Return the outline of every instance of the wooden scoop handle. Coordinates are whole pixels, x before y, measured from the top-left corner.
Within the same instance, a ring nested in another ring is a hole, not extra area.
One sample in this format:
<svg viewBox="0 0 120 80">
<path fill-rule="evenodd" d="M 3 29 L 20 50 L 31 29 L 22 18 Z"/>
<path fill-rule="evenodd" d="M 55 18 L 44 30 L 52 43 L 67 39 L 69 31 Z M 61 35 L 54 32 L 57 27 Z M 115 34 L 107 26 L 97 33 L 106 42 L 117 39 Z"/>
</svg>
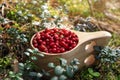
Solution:
<svg viewBox="0 0 120 80">
<path fill-rule="evenodd" d="M 72 31 L 74 32 L 78 35 L 79 41 L 78 45 L 77 49 L 78 47 L 77 51 L 75 50 L 73 51 L 76 51 L 77 55 L 78 56 L 80 57 L 76 57 L 80 59 L 82 65 L 85 65 L 83 64 L 87 65 L 89 64 L 87 63 L 92 64 L 94 61 L 92 61 L 93 59 L 87 59 L 87 56 L 89 58 L 89 56 L 92 56 L 90 55 L 94 53 L 94 48 L 92 47 L 97 46 L 106 46 L 108 43 L 111 37 L 111 34 L 109 32 L 105 31 L 90 32 L 84 32 Z M 92 63 L 90 63 L 91 61 Z"/>
<path fill-rule="evenodd" d="M 109 32 L 105 31 L 89 32 L 82 32 L 74 31 L 78 36 L 79 40 L 79 44 L 88 43 L 88 42 L 95 41 L 98 46 L 105 46 L 108 42 L 111 37 L 111 34 Z"/>
</svg>

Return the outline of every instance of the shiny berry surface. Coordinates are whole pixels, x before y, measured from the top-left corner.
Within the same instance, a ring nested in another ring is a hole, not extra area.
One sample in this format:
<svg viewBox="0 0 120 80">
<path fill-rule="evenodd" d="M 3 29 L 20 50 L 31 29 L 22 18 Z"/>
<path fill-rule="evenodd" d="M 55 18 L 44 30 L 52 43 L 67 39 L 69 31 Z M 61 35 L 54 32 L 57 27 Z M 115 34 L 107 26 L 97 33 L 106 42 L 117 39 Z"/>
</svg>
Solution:
<svg viewBox="0 0 120 80">
<path fill-rule="evenodd" d="M 51 53 L 55 53 L 53 54 L 57 53 L 55 54 L 60 53 L 62 53 L 70 50 L 74 48 L 78 43 L 78 38 L 76 34 L 75 33 L 65 29 L 52 28 L 54 29 L 45 29 L 44 31 L 38 32 L 37 32 L 33 38 L 32 43 L 35 48 L 37 48 L 42 52 Z"/>
</svg>

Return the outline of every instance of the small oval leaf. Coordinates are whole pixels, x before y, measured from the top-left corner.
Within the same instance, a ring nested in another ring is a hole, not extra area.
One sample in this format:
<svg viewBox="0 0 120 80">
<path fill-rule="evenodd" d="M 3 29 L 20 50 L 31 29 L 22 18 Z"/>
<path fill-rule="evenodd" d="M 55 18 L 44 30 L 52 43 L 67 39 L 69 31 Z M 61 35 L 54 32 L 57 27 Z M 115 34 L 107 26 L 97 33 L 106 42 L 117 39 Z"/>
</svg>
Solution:
<svg viewBox="0 0 120 80">
<path fill-rule="evenodd" d="M 100 75 L 100 73 L 98 72 L 94 72 L 92 75 L 96 77 L 99 77 Z"/>
<path fill-rule="evenodd" d="M 27 51 L 33 53 L 33 50 L 31 49 L 27 49 Z"/>
<path fill-rule="evenodd" d="M 58 78 L 59 77 L 55 76 L 50 79 L 51 80 L 58 80 Z"/>
<path fill-rule="evenodd" d="M 64 75 L 61 75 L 59 78 L 59 80 L 66 80 L 68 78 Z"/>
<path fill-rule="evenodd" d="M 30 56 L 30 53 L 28 52 L 23 52 L 28 56 Z"/>
<path fill-rule="evenodd" d="M 56 75 L 61 75 L 63 73 L 64 69 L 60 66 L 56 66 L 54 71 Z"/>
<path fill-rule="evenodd" d="M 32 56 L 31 59 L 33 60 L 37 60 L 36 56 Z"/>
<path fill-rule="evenodd" d="M 48 67 L 53 68 L 55 67 L 54 63 L 48 63 Z"/>
</svg>

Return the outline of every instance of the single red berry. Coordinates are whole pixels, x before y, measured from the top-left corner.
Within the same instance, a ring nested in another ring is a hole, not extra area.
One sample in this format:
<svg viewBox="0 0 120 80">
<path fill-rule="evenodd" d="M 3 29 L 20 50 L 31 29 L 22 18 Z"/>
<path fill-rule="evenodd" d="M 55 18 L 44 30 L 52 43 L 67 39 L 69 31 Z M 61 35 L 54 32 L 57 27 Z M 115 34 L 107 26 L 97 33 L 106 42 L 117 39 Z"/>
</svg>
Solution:
<svg viewBox="0 0 120 80">
<path fill-rule="evenodd" d="M 39 47 L 39 50 L 46 51 L 47 49 L 45 45 L 41 44 Z"/>
<path fill-rule="evenodd" d="M 56 48 L 57 46 L 55 44 L 51 47 Z"/>
<path fill-rule="evenodd" d="M 39 45 L 40 44 L 44 41 L 40 39 L 41 40 L 38 40 Z"/>
<path fill-rule="evenodd" d="M 41 43 L 44 45 L 46 45 L 46 42 L 44 41 Z"/>
<path fill-rule="evenodd" d="M 33 39 L 33 44 L 37 44 L 37 40 Z"/>
<path fill-rule="evenodd" d="M 55 39 L 58 40 L 59 38 L 58 34 L 54 34 Z"/>
<path fill-rule="evenodd" d="M 57 51 L 56 47 L 55 49 L 54 47 L 52 50 L 53 53 L 56 53 Z"/>
<path fill-rule="evenodd" d="M 53 28 L 53 29 L 55 33 L 59 31 L 57 28 Z"/>
<path fill-rule="evenodd" d="M 51 42 L 50 44 L 51 48 L 55 43 L 53 42 Z"/>
<path fill-rule="evenodd" d="M 60 52 L 65 52 L 65 48 L 61 47 L 63 48 L 60 48 Z"/>
<path fill-rule="evenodd" d="M 40 35 L 40 33 L 38 31 L 36 34 L 36 37 L 39 37 Z"/>
<path fill-rule="evenodd" d="M 37 42 L 36 44 L 33 44 L 36 49 L 38 46 Z"/>
<path fill-rule="evenodd" d="M 65 42 L 61 41 L 63 42 L 60 42 L 60 45 L 64 47 L 66 50 L 68 47 L 68 46 Z"/>
</svg>

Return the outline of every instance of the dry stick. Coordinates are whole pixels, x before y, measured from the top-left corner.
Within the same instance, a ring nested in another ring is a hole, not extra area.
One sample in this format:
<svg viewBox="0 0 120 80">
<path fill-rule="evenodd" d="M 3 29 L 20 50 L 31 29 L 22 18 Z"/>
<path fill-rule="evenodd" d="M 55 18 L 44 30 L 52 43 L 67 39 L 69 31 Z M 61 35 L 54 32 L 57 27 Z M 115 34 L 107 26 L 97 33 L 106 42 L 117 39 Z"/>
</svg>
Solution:
<svg viewBox="0 0 120 80">
<path fill-rule="evenodd" d="M 4 13 L 5 7 L 6 6 L 2 5 L 2 15 L 4 18 Z"/>
<path fill-rule="evenodd" d="M 18 65 L 19 63 L 17 59 L 14 59 L 12 66 L 13 68 L 13 70 L 16 74 L 19 70 Z"/>
<path fill-rule="evenodd" d="M 91 14 L 93 16 L 94 16 L 93 7 L 92 0 L 87 0 L 90 8 Z"/>
</svg>

